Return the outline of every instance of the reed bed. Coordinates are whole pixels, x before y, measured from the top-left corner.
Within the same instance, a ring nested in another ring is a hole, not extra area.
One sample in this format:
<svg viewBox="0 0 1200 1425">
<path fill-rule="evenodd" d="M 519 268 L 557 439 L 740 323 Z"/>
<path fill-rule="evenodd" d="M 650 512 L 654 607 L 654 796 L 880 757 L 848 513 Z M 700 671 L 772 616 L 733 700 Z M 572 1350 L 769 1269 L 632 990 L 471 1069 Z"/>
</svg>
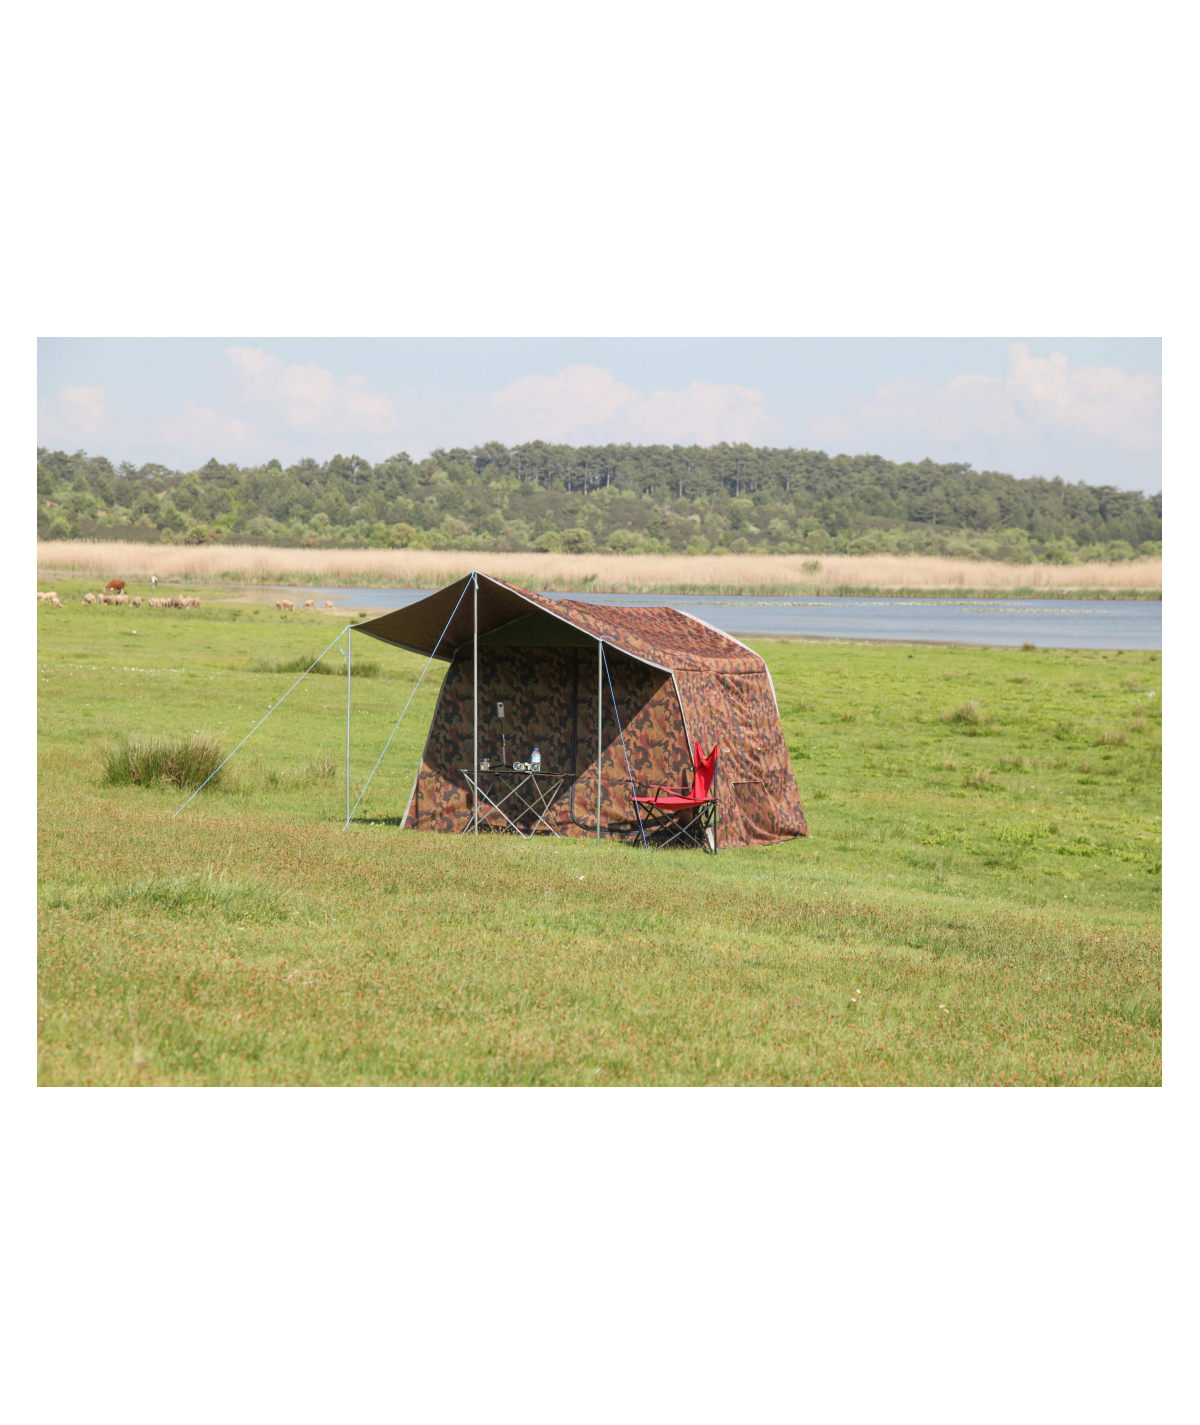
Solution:
<svg viewBox="0 0 1200 1425">
<path fill-rule="evenodd" d="M 1017 593 L 1061 595 L 1086 591 L 1161 595 L 1162 559 L 1072 565 L 1007 563 L 927 556 L 855 555 L 790 556 L 786 555 L 588 555 L 356 549 L 300 549 L 238 545 L 169 546 L 97 541 L 38 542 L 37 557 L 40 576 L 89 576 L 147 581 L 152 573 L 165 580 L 211 584 L 437 588 L 474 570 L 532 589 L 618 593 L 779 594 L 830 594 L 869 591 L 920 593 Z"/>
</svg>

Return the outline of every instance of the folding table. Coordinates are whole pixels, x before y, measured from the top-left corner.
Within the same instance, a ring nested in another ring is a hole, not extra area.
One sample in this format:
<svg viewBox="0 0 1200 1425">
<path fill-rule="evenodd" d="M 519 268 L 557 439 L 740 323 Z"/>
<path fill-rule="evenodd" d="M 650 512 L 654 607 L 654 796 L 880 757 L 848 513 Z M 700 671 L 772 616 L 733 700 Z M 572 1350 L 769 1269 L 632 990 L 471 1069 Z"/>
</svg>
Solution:
<svg viewBox="0 0 1200 1425">
<path fill-rule="evenodd" d="M 539 823 L 552 834 L 561 838 L 561 834 L 547 819 L 555 801 L 576 776 L 571 772 L 542 771 L 538 772 L 521 771 L 508 767 L 480 769 L 478 788 L 480 829 L 487 827 L 500 832 L 511 831 L 527 839 L 535 834 Z M 470 792 L 477 790 L 472 768 L 461 768 L 460 772 Z M 533 817 L 533 825 L 527 832 L 517 823 Z M 468 831 L 473 823 L 469 822 L 462 832 Z M 493 814 L 497 814 L 502 820 L 497 822 Z"/>
</svg>

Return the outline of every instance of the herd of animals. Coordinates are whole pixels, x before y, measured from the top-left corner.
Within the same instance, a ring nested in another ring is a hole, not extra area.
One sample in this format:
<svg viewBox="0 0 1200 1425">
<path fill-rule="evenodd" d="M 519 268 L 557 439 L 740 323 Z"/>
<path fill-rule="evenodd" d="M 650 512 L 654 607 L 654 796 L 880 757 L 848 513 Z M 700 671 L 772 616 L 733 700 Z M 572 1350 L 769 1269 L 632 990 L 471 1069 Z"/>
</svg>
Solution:
<svg viewBox="0 0 1200 1425">
<path fill-rule="evenodd" d="M 86 605 L 128 605 L 132 607 L 141 607 L 143 601 L 141 596 L 131 597 L 125 593 L 126 585 L 125 580 L 113 579 L 106 586 L 101 593 L 86 592 L 81 602 Z M 186 594 L 170 597 L 151 597 L 146 602 L 148 608 L 168 607 L 173 608 L 184 608 L 199 607 L 201 600 Z M 37 601 L 50 603 L 54 608 L 61 608 L 62 604 L 57 591 L 37 591 Z M 293 612 L 298 606 L 291 600 L 279 600 L 274 604 L 277 610 Z M 301 609 L 316 608 L 314 600 L 309 598 L 300 605 Z M 325 600 L 324 609 L 331 610 L 335 607 L 331 601 Z M 156 576 L 151 576 L 152 587 L 157 587 L 158 581 Z"/>
</svg>

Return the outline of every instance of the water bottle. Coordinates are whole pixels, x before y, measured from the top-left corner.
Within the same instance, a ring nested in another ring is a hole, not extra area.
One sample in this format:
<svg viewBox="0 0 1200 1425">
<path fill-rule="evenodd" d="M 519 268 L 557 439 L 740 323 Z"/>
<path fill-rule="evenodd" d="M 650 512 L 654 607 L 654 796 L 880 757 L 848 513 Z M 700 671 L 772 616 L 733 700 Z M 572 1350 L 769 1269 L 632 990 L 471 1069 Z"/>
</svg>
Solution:
<svg viewBox="0 0 1200 1425">
<path fill-rule="evenodd" d="M 534 773 L 539 773 L 541 770 L 541 759 L 540 748 L 536 747 L 532 750 L 531 763 L 531 768 Z"/>
</svg>

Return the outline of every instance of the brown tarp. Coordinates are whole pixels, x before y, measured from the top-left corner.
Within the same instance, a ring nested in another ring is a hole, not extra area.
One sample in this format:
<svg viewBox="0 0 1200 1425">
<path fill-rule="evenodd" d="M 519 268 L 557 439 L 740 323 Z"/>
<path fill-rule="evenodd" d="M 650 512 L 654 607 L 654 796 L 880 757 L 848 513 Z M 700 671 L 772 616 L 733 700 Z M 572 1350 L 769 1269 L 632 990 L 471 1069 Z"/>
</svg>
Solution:
<svg viewBox="0 0 1200 1425">
<path fill-rule="evenodd" d="M 596 834 L 598 641 L 603 641 L 608 672 L 603 690 L 603 736 L 600 819 L 602 835 L 640 837 L 631 782 L 690 783 L 691 743 L 720 746 L 716 787 L 720 847 L 772 844 L 808 832 L 780 723 L 771 679 L 762 658 L 737 641 L 676 609 L 602 606 L 542 596 L 478 574 L 480 757 L 500 764 L 502 726 L 495 714 L 495 702 L 504 701 L 509 760 L 527 760 L 533 746 L 539 745 L 545 770 L 570 774 L 548 820 L 563 835 Z M 472 766 L 474 597 L 468 576 L 418 602 L 358 625 L 355 630 L 404 649 L 449 661 L 404 826 L 457 833 L 470 826 L 471 794 L 463 773 Z"/>
</svg>

